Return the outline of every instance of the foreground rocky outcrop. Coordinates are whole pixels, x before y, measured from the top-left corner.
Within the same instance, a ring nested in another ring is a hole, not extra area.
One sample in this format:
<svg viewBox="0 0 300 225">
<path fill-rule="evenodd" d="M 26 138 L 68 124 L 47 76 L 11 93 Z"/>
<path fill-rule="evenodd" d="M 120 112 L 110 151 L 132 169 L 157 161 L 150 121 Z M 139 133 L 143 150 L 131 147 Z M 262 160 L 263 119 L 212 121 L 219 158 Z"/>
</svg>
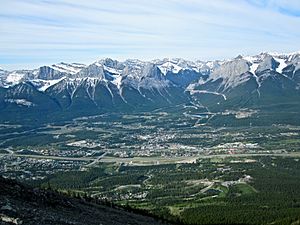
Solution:
<svg viewBox="0 0 300 225">
<path fill-rule="evenodd" d="M 75 225 L 112 225 L 135 224 L 148 225 L 163 224 L 152 218 L 136 214 L 120 209 L 114 208 L 104 205 L 92 203 L 81 199 L 73 198 L 59 194 L 55 192 L 46 190 L 34 189 L 25 186 L 17 182 L 0 177 L 0 224 L 3 225 L 13 224 L 34 225 L 66 225 L 70 224 Z"/>
</svg>

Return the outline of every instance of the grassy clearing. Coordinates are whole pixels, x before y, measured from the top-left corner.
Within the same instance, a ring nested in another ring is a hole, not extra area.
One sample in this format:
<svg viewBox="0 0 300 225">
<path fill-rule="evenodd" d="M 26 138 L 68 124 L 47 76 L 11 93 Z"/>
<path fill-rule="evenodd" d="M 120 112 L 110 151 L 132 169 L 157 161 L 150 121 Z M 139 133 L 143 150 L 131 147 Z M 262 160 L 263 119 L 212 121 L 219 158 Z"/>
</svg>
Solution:
<svg viewBox="0 0 300 225">
<path fill-rule="evenodd" d="M 256 193 L 258 192 L 257 190 L 250 185 L 248 184 L 240 183 L 242 184 L 237 184 L 233 186 L 238 190 L 238 191 L 240 194 L 245 195 Z"/>
</svg>

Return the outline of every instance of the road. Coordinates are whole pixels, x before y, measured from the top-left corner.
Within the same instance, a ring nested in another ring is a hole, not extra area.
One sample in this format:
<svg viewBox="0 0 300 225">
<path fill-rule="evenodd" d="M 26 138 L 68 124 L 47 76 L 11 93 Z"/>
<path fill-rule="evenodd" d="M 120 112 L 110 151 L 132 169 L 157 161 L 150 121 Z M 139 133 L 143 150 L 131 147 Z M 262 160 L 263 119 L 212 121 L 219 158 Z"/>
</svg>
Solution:
<svg viewBox="0 0 300 225">
<path fill-rule="evenodd" d="M 86 165 L 86 167 L 90 167 L 98 163 L 101 159 L 105 157 L 105 155 L 109 152 L 106 152 L 104 153 L 100 156 L 98 158 L 94 159 L 94 161 Z"/>
<path fill-rule="evenodd" d="M 218 158 L 235 157 L 235 158 L 242 157 L 265 156 L 289 157 L 300 157 L 300 152 L 284 153 L 273 153 L 239 154 L 235 154 L 231 155 L 227 154 L 217 155 L 205 155 L 189 157 L 174 157 L 170 158 L 162 157 L 144 157 L 124 158 L 112 157 L 106 156 L 107 152 L 98 157 L 69 157 L 57 156 L 35 155 L 29 155 L 17 154 L 9 152 L 10 153 L 0 154 L 0 157 L 9 156 L 23 157 L 41 159 L 63 160 L 68 161 L 82 161 L 91 162 L 86 166 L 91 166 L 99 162 L 110 162 L 123 163 L 127 163 L 135 165 L 145 165 L 150 164 L 148 165 L 162 164 L 181 163 L 192 162 L 196 159 L 214 158 Z"/>
</svg>

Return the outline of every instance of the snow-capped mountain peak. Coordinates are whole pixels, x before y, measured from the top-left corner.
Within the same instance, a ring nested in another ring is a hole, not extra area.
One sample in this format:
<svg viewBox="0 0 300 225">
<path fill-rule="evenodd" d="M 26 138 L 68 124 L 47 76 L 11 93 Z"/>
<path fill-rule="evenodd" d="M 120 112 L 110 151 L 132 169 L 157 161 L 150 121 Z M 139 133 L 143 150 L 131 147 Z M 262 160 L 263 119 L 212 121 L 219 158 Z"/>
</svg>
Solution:
<svg viewBox="0 0 300 225">
<path fill-rule="evenodd" d="M 169 59 L 168 61 L 163 63 L 164 64 L 159 65 L 158 67 L 163 74 L 165 75 L 169 72 L 171 72 L 177 74 L 180 70 L 184 69 L 183 68 L 179 66 L 175 63 Z"/>
<path fill-rule="evenodd" d="M 167 58 L 148 61 L 143 61 L 136 59 L 129 59 L 122 62 L 117 60 L 107 58 L 96 61 L 90 65 L 86 65 L 79 63 L 66 63 L 62 62 L 48 66 L 43 66 L 37 69 L 31 70 L 21 70 L 9 72 L 2 70 L 0 74 L 0 85 L 6 88 L 17 84 L 23 81 L 29 81 L 41 91 L 46 91 L 48 88 L 61 82 L 73 82 L 72 79 L 79 79 L 92 78 L 113 85 L 119 90 L 123 85 L 132 87 L 136 89 L 144 88 L 148 89 L 155 88 L 164 88 L 171 85 L 175 85 L 185 87 L 192 83 L 204 83 L 208 81 L 223 80 L 222 84 L 226 87 L 226 89 L 235 87 L 254 77 L 259 87 L 260 85 L 260 74 L 266 71 L 272 71 L 287 77 L 288 72 L 293 76 L 300 68 L 300 52 L 296 52 L 288 54 L 268 53 L 264 52 L 257 55 L 251 56 L 239 56 L 229 60 L 201 61 L 200 60 L 194 61 L 185 60 L 180 58 Z M 76 82 L 76 85 L 80 83 Z"/>
</svg>

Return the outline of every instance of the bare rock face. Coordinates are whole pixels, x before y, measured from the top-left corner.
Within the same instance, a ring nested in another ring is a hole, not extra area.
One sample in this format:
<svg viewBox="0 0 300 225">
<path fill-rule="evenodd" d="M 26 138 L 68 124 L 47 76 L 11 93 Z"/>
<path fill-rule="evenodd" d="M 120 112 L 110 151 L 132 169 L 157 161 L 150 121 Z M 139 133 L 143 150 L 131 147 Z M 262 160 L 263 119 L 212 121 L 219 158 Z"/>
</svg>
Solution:
<svg viewBox="0 0 300 225">
<path fill-rule="evenodd" d="M 244 76 L 244 74 L 248 72 L 250 67 L 249 66 L 249 62 L 239 57 L 235 59 L 231 61 L 226 62 L 223 64 L 218 68 L 211 74 L 211 78 L 214 80 L 221 79 L 219 78 L 223 79 L 223 85 L 225 86 L 224 90 L 225 90 L 230 87 L 235 87 L 248 80 L 248 76 Z"/>
<path fill-rule="evenodd" d="M 234 59 L 234 60 L 226 62 L 223 64 L 212 73 L 212 77 L 219 77 L 232 78 L 249 71 L 249 64 L 246 60 L 239 58 Z"/>
<path fill-rule="evenodd" d="M 256 72 L 257 73 L 259 74 L 264 72 L 268 70 L 273 71 L 275 71 L 278 66 L 279 66 L 279 62 L 275 61 L 275 60 L 272 56 L 268 55 L 266 55 L 261 63 L 259 64 L 257 69 Z"/>
</svg>

